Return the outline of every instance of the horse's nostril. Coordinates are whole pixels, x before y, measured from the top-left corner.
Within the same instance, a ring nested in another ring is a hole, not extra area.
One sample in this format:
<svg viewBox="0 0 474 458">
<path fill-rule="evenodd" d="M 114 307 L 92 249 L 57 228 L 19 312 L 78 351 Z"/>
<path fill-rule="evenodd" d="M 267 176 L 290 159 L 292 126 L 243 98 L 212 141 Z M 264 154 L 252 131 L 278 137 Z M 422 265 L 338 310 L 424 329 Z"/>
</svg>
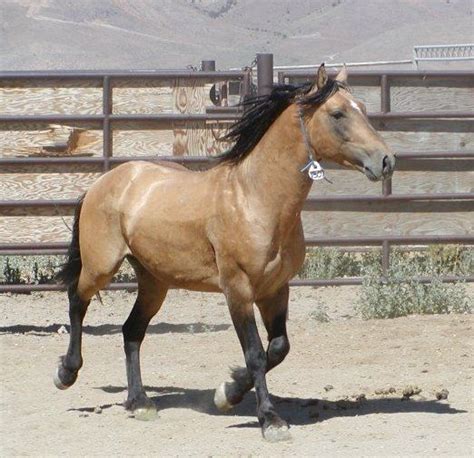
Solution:
<svg viewBox="0 0 474 458">
<path fill-rule="evenodd" d="M 385 155 L 383 159 L 383 171 L 385 172 L 390 168 L 390 164 L 388 155 Z"/>
</svg>

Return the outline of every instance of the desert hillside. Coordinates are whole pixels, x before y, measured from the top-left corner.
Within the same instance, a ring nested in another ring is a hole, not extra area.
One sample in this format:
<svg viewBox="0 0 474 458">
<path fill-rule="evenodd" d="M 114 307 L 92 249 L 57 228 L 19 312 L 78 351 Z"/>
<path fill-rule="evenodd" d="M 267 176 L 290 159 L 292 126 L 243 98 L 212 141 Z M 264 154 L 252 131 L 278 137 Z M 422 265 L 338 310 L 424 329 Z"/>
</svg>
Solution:
<svg viewBox="0 0 474 458">
<path fill-rule="evenodd" d="M 410 58 L 413 44 L 464 43 L 473 41 L 473 2 L 468 0 L 214 0 L 46 0 L 0 0 L 0 70 L 27 69 L 101 69 L 123 68 L 138 69 L 163 68 L 182 68 L 188 65 L 198 65 L 201 59 L 216 59 L 220 69 L 249 64 L 256 52 L 274 52 L 276 64 L 296 64 L 324 61 L 331 62 Z"/>
</svg>

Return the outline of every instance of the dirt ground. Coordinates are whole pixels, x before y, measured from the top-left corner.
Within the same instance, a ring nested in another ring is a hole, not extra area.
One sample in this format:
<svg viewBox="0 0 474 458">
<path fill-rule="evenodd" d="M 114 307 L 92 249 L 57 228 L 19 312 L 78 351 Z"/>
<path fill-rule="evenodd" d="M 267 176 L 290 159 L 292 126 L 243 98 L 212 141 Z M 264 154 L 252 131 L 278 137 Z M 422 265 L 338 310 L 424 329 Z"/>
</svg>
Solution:
<svg viewBox="0 0 474 458">
<path fill-rule="evenodd" d="M 66 295 L 59 293 L 38 293 L 30 295 L 0 295 L 1 419 L 0 452 L 2 456 L 91 455 L 191 456 L 360 456 L 417 455 L 472 456 L 473 408 L 472 315 L 418 316 L 388 320 L 363 321 L 355 317 L 354 304 L 358 287 L 296 288 L 292 290 L 288 328 L 292 349 L 285 362 L 269 374 L 268 383 L 278 409 L 291 425 L 292 441 L 273 445 L 262 440 L 255 416 L 255 398 L 252 392 L 230 413 L 220 414 L 213 405 L 214 389 L 228 377 L 228 367 L 242 363 L 243 357 L 222 296 L 175 291 L 170 292 L 162 310 L 153 321 L 143 346 L 142 367 L 144 382 L 159 411 L 157 420 L 145 422 L 131 418 L 121 405 L 126 395 L 121 329 L 135 296 L 125 292 L 103 293 L 104 306 L 94 299 L 87 314 L 84 341 L 84 366 L 75 385 L 64 393 L 53 386 L 52 377 L 59 356 L 66 351 L 68 335 L 57 332 L 67 321 Z M 328 305 L 329 323 L 319 323 L 311 314 L 322 301 Z M 422 391 L 408 400 L 402 400 L 403 390 L 409 385 L 418 386 Z M 443 388 L 449 391 L 448 400 L 437 401 L 435 394 Z"/>
</svg>

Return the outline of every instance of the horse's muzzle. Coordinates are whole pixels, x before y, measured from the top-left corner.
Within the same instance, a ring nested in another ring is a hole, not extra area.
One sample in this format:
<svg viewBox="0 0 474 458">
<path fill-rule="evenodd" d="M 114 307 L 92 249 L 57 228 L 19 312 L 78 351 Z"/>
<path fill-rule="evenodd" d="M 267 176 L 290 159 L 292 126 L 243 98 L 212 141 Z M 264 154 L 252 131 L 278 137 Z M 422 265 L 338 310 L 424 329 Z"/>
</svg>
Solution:
<svg viewBox="0 0 474 458">
<path fill-rule="evenodd" d="M 364 162 L 363 169 L 364 174 L 372 181 L 378 181 L 387 179 L 391 177 L 393 173 L 395 166 L 395 158 L 393 154 L 383 154 L 381 159 L 375 160 L 372 158 Z"/>
</svg>

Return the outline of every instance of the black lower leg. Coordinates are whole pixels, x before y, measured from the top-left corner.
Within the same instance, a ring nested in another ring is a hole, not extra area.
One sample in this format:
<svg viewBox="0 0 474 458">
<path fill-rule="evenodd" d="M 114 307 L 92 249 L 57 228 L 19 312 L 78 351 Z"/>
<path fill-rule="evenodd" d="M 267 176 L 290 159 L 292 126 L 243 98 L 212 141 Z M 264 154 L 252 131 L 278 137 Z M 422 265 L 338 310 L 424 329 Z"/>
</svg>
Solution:
<svg viewBox="0 0 474 458">
<path fill-rule="evenodd" d="M 141 313 L 141 305 L 138 300 L 123 327 L 124 347 L 126 358 L 126 368 L 128 387 L 128 397 L 125 404 L 127 409 L 134 410 L 145 407 L 154 407 L 153 402 L 147 396 L 144 389 L 141 377 L 140 360 L 140 348 L 148 325 L 151 318 L 150 316 L 143 316 Z"/>
<path fill-rule="evenodd" d="M 266 354 L 266 372 L 270 371 L 284 360 L 289 351 L 290 347 L 289 341 L 286 332 L 286 312 L 276 317 L 267 325 L 268 336 L 269 342 Z M 252 389 L 254 385 L 252 378 L 246 368 L 242 367 L 232 369 L 231 377 L 233 381 L 225 385 L 225 392 L 227 400 L 231 405 L 235 405 L 241 402 L 246 393 Z"/>
<path fill-rule="evenodd" d="M 278 415 L 270 399 L 265 377 L 267 370 L 267 358 L 261 342 L 255 320 L 253 316 L 247 318 L 245 321 L 236 327 L 244 352 L 248 376 L 251 385 L 255 386 L 257 403 L 257 415 L 264 432 L 270 427 L 274 427 L 279 428 L 287 425 Z"/>
<path fill-rule="evenodd" d="M 57 375 L 62 385 L 65 387 L 71 386 L 77 378 L 78 372 L 83 363 L 81 351 L 82 341 L 82 326 L 85 314 L 90 301 L 83 301 L 77 294 L 75 285 L 68 289 L 69 302 L 70 332 L 70 339 L 68 349 L 66 355 L 62 356 Z"/>
</svg>

